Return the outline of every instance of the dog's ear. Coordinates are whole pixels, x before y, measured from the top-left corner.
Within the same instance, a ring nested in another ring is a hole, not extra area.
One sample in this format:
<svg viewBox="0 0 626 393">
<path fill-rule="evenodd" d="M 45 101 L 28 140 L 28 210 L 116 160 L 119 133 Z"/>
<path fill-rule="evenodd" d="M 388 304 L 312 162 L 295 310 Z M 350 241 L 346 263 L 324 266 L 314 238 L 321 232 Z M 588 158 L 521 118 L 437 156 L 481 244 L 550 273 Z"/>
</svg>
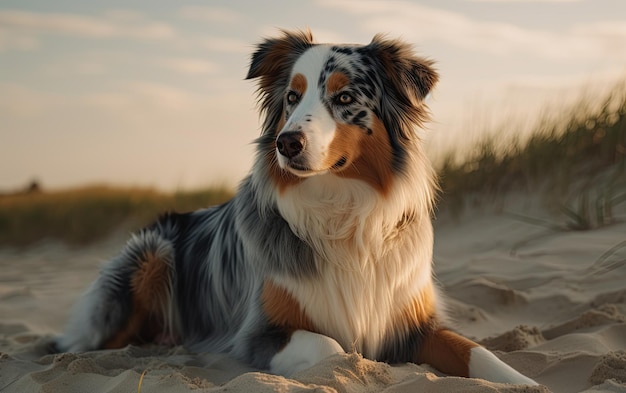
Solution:
<svg viewBox="0 0 626 393">
<path fill-rule="evenodd" d="M 421 126 L 428 118 L 429 112 L 424 100 L 438 80 L 438 72 L 433 68 L 434 62 L 417 56 L 410 45 L 401 41 L 388 39 L 381 35 L 376 35 L 367 47 L 373 62 L 378 68 L 378 73 L 382 78 L 384 89 L 381 99 L 381 113 L 383 121 L 391 132 L 393 143 L 399 143 L 403 140 L 411 139 L 413 134 L 411 131 L 415 125 Z"/>
<path fill-rule="evenodd" d="M 281 30 L 282 36 L 275 38 L 269 38 L 258 44 L 257 49 L 252 56 L 249 70 L 246 79 L 251 79 L 259 77 L 276 76 L 288 72 L 295 61 L 303 52 L 314 44 L 312 35 L 309 30 L 299 31 L 293 31 Z"/>
<path fill-rule="evenodd" d="M 435 85 L 438 80 L 438 73 L 433 67 L 434 61 L 416 56 L 411 46 L 401 41 L 388 39 L 379 34 L 375 36 L 370 44 L 371 48 L 376 55 L 379 63 L 392 86 L 400 93 L 405 94 L 407 98 L 417 102 L 422 101 Z"/>
<path fill-rule="evenodd" d="M 292 32 L 283 30 L 280 37 L 267 39 L 260 43 L 252 56 L 249 70 L 246 79 L 253 79 L 258 78 L 258 95 L 261 112 L 266 114 L 262 133 L 273 132 L 279 122 L 282 115 L 284 93 L 288 86 L 291 69 L 300 55 L 314 44 L 312 35 L 309 30 Z"/>
</svg>

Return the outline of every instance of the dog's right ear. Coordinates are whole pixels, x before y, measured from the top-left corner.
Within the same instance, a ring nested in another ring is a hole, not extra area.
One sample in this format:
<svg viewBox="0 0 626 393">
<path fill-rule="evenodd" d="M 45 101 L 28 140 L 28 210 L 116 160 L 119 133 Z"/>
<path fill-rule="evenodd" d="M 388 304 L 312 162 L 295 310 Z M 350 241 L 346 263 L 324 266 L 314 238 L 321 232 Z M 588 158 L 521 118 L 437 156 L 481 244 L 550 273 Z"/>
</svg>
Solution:
<svg viewBox="0 0 626 393">
<path fill-rule="evenodd" d="M 268 77 L 282 75 L 290 70 L 298 57 L 307 49 L 314 45 L 313 38 L 310 30 L 298 31 L 292 31 L 282 30 L 282 36 L 278 38 L 269 38 L 260 43 L 252 56 L 250 67 L 246 79 L 253 79 L 259 77 Z"/>
</svg>

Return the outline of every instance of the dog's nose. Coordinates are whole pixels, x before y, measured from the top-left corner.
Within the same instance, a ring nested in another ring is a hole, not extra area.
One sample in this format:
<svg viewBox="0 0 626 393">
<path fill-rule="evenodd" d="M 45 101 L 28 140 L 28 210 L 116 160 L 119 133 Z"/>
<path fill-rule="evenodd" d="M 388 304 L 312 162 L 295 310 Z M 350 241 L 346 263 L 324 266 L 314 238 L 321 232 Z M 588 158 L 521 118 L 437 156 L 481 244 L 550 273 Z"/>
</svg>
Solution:
<svg viewBox="0 0 626 393">
<path fill-rule="evenodd" d="M 306 139 L 304 133 L 297 131 L 288 131 L 290 132 L 285 132 L 278 136 L 276 142 L 276 146 L 280 154 L 288 158 L 292 158 L 296 156 L 302 152 L 304 148 L 306 143 Z"/>
</svg>

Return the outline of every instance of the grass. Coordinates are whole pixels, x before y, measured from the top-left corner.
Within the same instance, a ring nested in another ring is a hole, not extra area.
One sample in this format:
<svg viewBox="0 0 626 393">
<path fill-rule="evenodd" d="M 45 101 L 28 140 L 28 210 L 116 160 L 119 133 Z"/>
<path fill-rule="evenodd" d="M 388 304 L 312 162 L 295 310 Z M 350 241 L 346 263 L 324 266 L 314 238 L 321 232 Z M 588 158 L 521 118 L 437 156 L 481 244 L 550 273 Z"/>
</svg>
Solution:
<svg viewBox="0 0 626 393">
<path fill-rule="evenodd" d="M 526 141 L 514 140 L 504 141 L 489 137 L 480 142 L 472 152 L 461 157 L 457 151 L 451 150 L 439 166 L 439 171 L 443 195 L 443 204 L 457 214 L 461 211 L 468 196 L 475 195 L 485 196 L 503 194 L 511 190 L 524 190 L 534 193 L 542 193 L 557 207 L 569 227 L 582 230 L 609 224 L 613 218 L 613 207 L 626 201 L 626 79 L 619 83 L 604 97 L 585 97 L 569 108 L 546 110 Z M 514 124 L 507 124 L 500 127 L 506 136 L 516 129 Z"/>
<path fill-rule="evenodd" d="M 141 389 L 144 377 L 146 374 L 148 370 L 146 370 L 148 369 L 144 370 L 140 376 L 140 378 L 138 384 L 137 393 L 141 393 Z"/>
<path fill-rule="evenodd" d="M 83 188 L 51 192 L 34 192 L 0 196 L 0 245 L 26 246 L 44 239 L 52 239 L 61 240 L 72 245 L 83 245 L 101 239 L 125 225 L 131 230 L 140 228 L 153 220 L 160 214 L 166 211 L 189 211 L 223 202 L 231 197 L 232 193 L 224 188 L 207 189 L 190 192 L 162 193 L 151 189 L 128 189 L 103 186 L 90 186 Z"/>
</svg>

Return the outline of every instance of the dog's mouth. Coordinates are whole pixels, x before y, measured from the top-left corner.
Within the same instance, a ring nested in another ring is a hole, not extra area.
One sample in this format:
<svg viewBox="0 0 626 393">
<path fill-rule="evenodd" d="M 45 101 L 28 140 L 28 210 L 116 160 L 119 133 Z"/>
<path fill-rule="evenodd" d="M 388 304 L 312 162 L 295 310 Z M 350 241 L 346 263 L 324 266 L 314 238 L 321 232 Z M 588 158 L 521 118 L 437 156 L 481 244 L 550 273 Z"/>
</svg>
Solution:
<svg viewBox="0 0 626 393">
<path fill-rule="evenodd" d="M 311 168 L 306 165 L 296 162 L 290 162 L 287 164 L 289 168 L 300 172 L 311 172 L 312 170 Z"/>
<path fill-rule="evenodd" d="M 338 171 L 344 168 L 348 161 L 348 157 L 342 156 L 336 163 L 329 168 L 325 169 L 314 169 L 307 165 L 300 162 L 296 160 L 291 160 L 287 162 L 284 169 L 286 169 L 295 175 L 303 177 L 307 177 L 317 175 L 331 171 Z"/>
<path fill-rule="evenodd" d="M 308 177 L 313 176 L 327 171 L 324 170 L 322 171 L 314 169 L 307 164 L 307 163 L 297 159 L 291 159 L 284 162 L 280 164 L 281 168 L 299 177 Z"/>
<path fill-rule="evenodd" d="M 348 159 L 346 156 L 342 156 L 335 164 L 328 168 L 324 169 L 315 169 L 306 164 L 301 162 L 297 160 L 291 160 L 285 163 L 284 168 L 295 175 L 302 177 L 308 177 L 329 172 L 330 171 L 338 171 L 344 168 L 348 161 Z"/>
<path fill-rule="evenodd" d="M 336 155 L 335 157 L 339 156 L 333 164 L 327 167 L 329 159 L 325 161 L 327 163 L 321 162 L 322 166 L 315 165 L 311 166 L 311 161 L 309 156 L 303 152 L 291 157 L 287 157 L 279 152 L 278 147 L 275 152 L 279 166 L 290 173 L 299 177 L 309 177 L 331 172 L 338 172 L 346 168 L 349 161 L 349 156 L 344 154 L 342 155 Z"/>
</svg>

